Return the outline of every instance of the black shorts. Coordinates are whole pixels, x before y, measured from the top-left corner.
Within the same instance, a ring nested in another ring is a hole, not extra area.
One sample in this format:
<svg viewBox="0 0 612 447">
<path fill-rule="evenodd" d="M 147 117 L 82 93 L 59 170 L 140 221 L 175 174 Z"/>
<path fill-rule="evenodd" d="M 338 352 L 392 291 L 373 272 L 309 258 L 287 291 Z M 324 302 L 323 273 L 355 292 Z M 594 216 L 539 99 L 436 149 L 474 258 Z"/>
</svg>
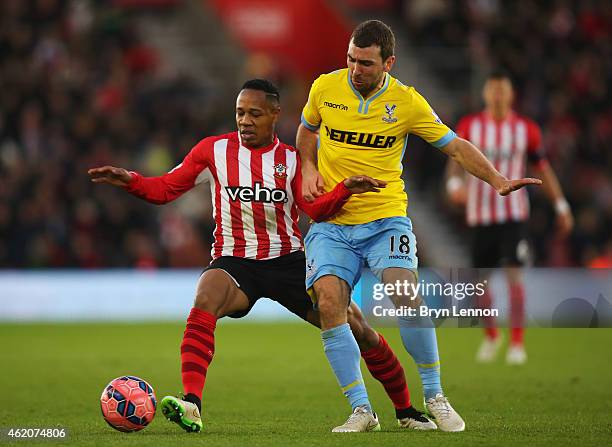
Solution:
<svg viewBox="0 0 612 447">
<path fill-rule="evenodd" d="M 219 269 L 223 270 L 236 280 L 238 286 L 245 294 L 250 302 L 247 310 L 228 315 L 233 318 L 240 318 L 246 316 L 258 300 L 263 297 L 269 298 L 277 302 L 290 311 L 305 320 L 308 312 L 314 307 L 305 287 L 305 278 L 306 264 L 304 251 L 297 251 L 286 255 L 268 260 L 257 260 L 228 256 L 223 256 L 216 259 L 204 270 Z"/>
<path fill-rule="evenodd" d="M 477 226 L 472 228 L 472 244 L 471 248 L 472 266 L 476 268 L 493 268 L 509 266 L 522 266 L 527 263 L 529 256 L 529 249 L 526 234 L 526 226 L 524 222 L 508 222 L 508 223 Z"/>
</svg>

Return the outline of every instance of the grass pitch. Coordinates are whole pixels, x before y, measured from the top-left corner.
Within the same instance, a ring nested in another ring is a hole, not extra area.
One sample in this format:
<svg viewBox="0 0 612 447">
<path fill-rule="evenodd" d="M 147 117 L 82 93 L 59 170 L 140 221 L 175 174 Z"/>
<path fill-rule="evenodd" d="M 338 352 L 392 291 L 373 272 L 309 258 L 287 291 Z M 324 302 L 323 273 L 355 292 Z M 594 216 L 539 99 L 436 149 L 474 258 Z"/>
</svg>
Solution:
<svg viewBox="0 0 612 447">
<path fill-rule="evenodd" d="M 98 400 L 104 386 L 113 378 L 125 374 L 139 375 L 153 385 L 159 398 L 180 391 L 180 364 L 179 347 L 184 323 L 150 324 L 106 324 L 0 325 L 0 427 L 66 427 L 70 435 L 64 442 L 51 441 L 55 445 L 118 446 L 128 445 L 219 446 L 387 446 L 410 445 L 414 446 L 567 445 L 610 445 L 612 441 L 612 329 L 541 329 L 527 331 L 529 362 L 523 367 L 507 367 L 502 359 L 491 365 L 479 366 L 472 361 L 482 332 L 471 329 L 438 330 L 444 390 L 467 423 L 466 433 L 419 433 L 398 430 L 392 406 L 381 387 L 363 368 L 372 401 L 383 425 L 381 433 L 332 434 L 329 429 L 345 420 L 350 410 L 325 359 L 317 330 L 304 324 L 228 324 L 220 323 L 216 335 L 216 353 L 208 375 L 204 399 L 204 432 L 189 435 L 165 420 L 160 410 L 151 425 L 139 433 L 125 434 L 112 430 L 102 419 Z M 413 402 L 422 409 L 421 386 L 413 363 L 403 349 L 396 330 L 386 328 L 382 331 L 402 361 L 407 372 Z M 16 445 L 45 444 L 49 440 L 22 440 L 9 442 L 5 436 L 0 442 Z"/>
</svg>

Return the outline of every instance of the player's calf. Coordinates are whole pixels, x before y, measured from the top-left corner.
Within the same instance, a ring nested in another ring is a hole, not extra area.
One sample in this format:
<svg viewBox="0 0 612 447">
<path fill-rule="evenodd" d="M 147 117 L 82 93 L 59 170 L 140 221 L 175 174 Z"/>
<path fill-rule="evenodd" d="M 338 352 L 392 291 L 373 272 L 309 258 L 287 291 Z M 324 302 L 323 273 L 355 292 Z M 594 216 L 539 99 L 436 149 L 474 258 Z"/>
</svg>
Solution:
<svg viewBox="0 0 612 447">
<path fill-rule="evenodd" d="M 351 330 L 360 348 L 361 352 L 365 352 L 377 347 L 380 341 L 379 334 L 374 329 L 370 327 L 357 305 L 351 302 L 347 312 L 348 322 L 351 328 Z"/>
</svg>

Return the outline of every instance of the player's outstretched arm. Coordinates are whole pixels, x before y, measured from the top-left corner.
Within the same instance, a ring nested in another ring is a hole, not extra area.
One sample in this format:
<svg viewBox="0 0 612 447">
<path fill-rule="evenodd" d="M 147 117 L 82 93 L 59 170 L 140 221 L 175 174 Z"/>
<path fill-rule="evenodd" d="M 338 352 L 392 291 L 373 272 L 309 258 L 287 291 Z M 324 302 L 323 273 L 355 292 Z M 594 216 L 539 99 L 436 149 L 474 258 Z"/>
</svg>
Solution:
<svg viewBox="0 0 612 447">
<path fill-rule="evenodd" d="M 317 168 L 317 133 L 307 128 L 302 124 L 300 124 L 297 131 L 296 140 L 296 146 L 302 161 L 302 189 L 304 193 L 304 199 L 310 203 L 317 197 L 321 196 L 324 192 L 324 181 Z"/>
<path fill-rule="evenodd" d="M 503 196 L 528 185 L 542 185 L 542 180 L 534 178 L 526 178 L 510 180 L 497 171 L 487 158 L 470 142 L 460 137 L 456 137 L 444 147 L 441 150 L 462 166 L 468 172 L 486 182 L 496 189 L 499 194 Z"/>
<path fill-rule="evenodd" d="M 199 174 L 207 167 L 206 159 L 201 155 L 206 144 L 206 139 L 204 139 L 190 151 L 180 164 L 169 172 L 161 176 L 155 177 L 145 177 L 136 172 L 110 166 L 106 166 L 89 169 L 88 173 L 93 183 L 106 183 L 121 187 L 130 193 L 153 204 L 164 204 L 176 199 L 184 193 L 194 187 Z"/>
<path fill-rule="evenodd" d="M 158 177 L 145 177 L 136 172 L 110 166 L 88 169 L 92 183 L 107 183 L 124 188 L 126 191 L 148 202 L 159 205 L 167 203 L 175 199 L 194 186 L 192 175 L 185 175 L 177 169 Z"/>
</svg>

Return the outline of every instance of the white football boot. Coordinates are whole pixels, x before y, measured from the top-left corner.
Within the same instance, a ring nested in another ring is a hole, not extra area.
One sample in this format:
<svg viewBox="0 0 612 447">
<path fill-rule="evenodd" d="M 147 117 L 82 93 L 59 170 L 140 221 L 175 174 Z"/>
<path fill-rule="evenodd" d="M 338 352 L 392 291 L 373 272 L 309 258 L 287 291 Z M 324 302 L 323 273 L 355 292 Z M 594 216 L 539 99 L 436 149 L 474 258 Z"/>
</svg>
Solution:
<svg viewBox="0 0 612 447">
<path fill-rule="evenodd" d="M 426 409 L 431 417 L 432 417 L 440 430 L 447 432 L 459 432 L 465 430 L 465 423 L 458 413 L 453 409 L 448 400 L 443 394 L 439 393 L 433 398 L 427 399 L 425 403 Z"/>
<path fill-rule="evenodd" d="M 511 344 L 507 351 L 506 358 L 506 363 L 510 365 L 522 365 L 526 363 L 527 359 L 527 354 L 522 344 Z"/>
<path fill-rule="evenodd" d="M 482 342 L 477 352 L 476 357 L 477 362 L 482 363 L 489 363 L 493 362 L 496 358 L 498 354 L 502 344 L 502 336 L 498 335 L 494 340 L 489 337 L 485 337 Z"/>
<path fill-rule="evenodd" d="M 331 432 L 357 432 L 380 431 L 381 428 L 376 414 L 370 411 L 369 412 L 365 406 L 357 406 L 347 420 L 343 425 L 334 428 Z"/>
</svg>

